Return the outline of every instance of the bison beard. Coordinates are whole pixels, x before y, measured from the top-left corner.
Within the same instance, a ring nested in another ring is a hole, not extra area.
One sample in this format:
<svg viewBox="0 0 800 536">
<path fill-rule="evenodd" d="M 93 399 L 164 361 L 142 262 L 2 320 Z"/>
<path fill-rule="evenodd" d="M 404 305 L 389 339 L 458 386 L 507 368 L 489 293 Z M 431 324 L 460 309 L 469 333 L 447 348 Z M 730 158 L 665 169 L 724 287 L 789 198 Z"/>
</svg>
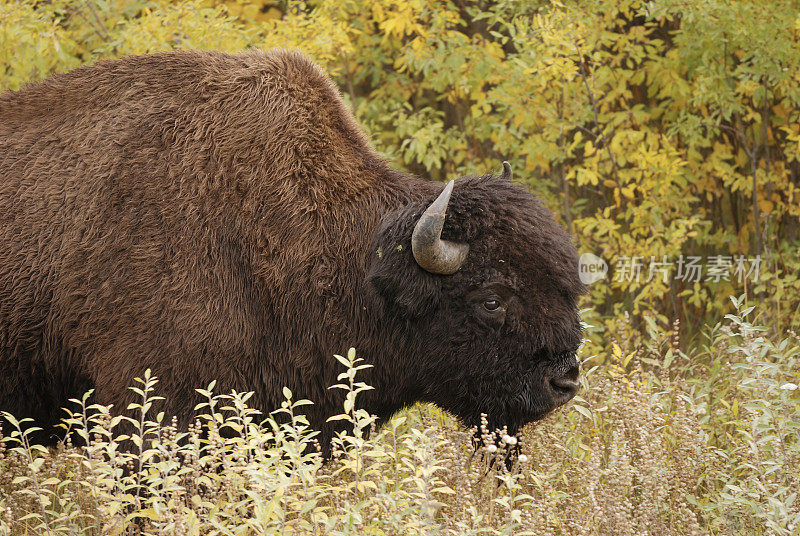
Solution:
<svg viewBox="0 0 800 536">
<path fill-rule="evenodd" d="M 340 368 L 332 356 L 352 346 L 373 366 L 363 379 L 375 387 L 360 399 L 366 409 L 382 418 L 415 401 L 433 401 L 474 426 L 484 411 L 493 427 L 508 425 L 511 431 L 568 401 L 577 389 L 576 350 L 581 337 L 575 301 L 583 288 L 578 278 L 577 255 L 570 238 L 535 197 L 511 180 L 510 174 L 462 177 L 448 187 L 391 169 L 374 150 L 325 73 L 298 52 L 252 51 L 237 55 L 208 52 L 173 52 L 103 61 L 0 95 L 0 409 L 46 426 L 38 440 L 49 440 L 68 400 L 94 387 L 96 402 L 125 409 L 136 395 L 127 388 L 149 367 L 159 378 L 164 411 L 188 425 L 199 397 L 194 390 L 217 379 L 218 390 L 254 391 L 253 405 L 268 412 L 280 404 L 282 386 L 316 403 L 307 413 L 326 444 L 333 431 L 326 418 L 340 411 L 342 393 L 330 389 Z"/>
</svg>

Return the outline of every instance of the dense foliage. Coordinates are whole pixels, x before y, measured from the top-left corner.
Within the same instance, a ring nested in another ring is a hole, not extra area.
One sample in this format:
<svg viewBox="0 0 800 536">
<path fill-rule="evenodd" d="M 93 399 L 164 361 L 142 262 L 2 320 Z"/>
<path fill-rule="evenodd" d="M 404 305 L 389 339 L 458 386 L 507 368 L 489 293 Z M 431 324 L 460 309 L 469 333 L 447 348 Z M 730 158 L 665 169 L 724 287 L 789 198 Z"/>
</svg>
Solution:
<svg viewBox="0 0 800 536">
<path fill-rule="evenodd" d="M 0 89 L 8 89 L 103 58 L 181 48 L 240 50 L 250 47 L 298 47 L 327 67 L 380 151 L 397 166 L 437 179 L 497 170 L 504 158 L 576 236 L 581 250 L 607 260 L 610 276 L 591 285 L 584 314 L 592 339 L 584 350 L 585 391 L 568 410 L 521 434 L 527 460 L 509 470 L 470 454 L 470 434 L 434 408 L 414 408 L 367 438 L 371 417 L 345 407 L 356 433 L 340 440 L 338 460 L 323 466 L 301 420 L 260 422 L 246 406 L 247 395 L 209 399 L 205 421 L 237 433 L 202 445 L 198 430 L 175 430 L 143 402 L 138 434 L 151 440 L 132 454 L 119 453 L 113 418 L 100 415 L 89 423 L 76 413 L 72 426 L 90 445 L 47 452 L 7 429 L 0 440 L 0 534 L 119 534 L 134 527 L 150 534 L 437 534 L 799 534 L 800 396 L 800 342 L 791 328 L 800 322 L 800 2 L 793 0 L 704 0 L 695 2 L 614 0 L 370 0 L 259 1 L 209 0 L 0 0 Z M 690 272 L 690 259 L 701 263 L 702 273 Z M 157 384 L 147 377 L 142 396 Z M 284 416 L 300 403 L 287 401 Z"/>
<path fill-rule="evenodd" d="M 52 1 L 6 0 L 0 4 L 1 87 L 14 89 L 27 82 L 101 58 L 179 48 L 241 50 L 247 47 L 299 47 L 330 70 L 378 146 L 396 165 L 439 179 L 497 169 L 502 158 L 511 161 L 517 177 L 528 182 L 577 236 L 582 250 L 603 257 L 611 267 L 610 280 L 592 286 L 591 302 L 597 323 L 628 310 L 637 326 L 646 312 L 664 326 L 678 318 L 686 329 L 730 311 L 726 297 L 744 292 L 768 303 L 769 324 L 784 328 L 800 321 L 800 38 L 800 4 L 796 0 L 748 1 L 706 0 L 702 2 L 603 0 L 562 2 L 500 1 L 361 0 L 180 2 L 129 0 Z M 703 273 L 684 269 L 682 257 L 700 257 Z M 757 273 L 740 261 L 760 257 Z"/>
</svg>

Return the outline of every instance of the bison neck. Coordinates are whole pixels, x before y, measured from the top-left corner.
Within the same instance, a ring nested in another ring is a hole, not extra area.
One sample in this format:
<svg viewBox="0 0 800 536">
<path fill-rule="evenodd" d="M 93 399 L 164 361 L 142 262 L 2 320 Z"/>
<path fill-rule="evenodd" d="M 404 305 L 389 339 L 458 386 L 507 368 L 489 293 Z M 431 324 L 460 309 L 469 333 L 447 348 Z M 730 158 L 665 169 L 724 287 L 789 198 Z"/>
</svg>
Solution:
<svg viewBox="0 0 800 536">
<path fill-rule="evenodd" d="M 344 369 L 333 354 L 345 355 L 351 347 L 374 368 L 360 372 L 359 378 L 376 388 L 360 397 L 368 410 L 383 419 L 419 398 L 413 369 L 397 369 L 396 364 L 409 347 L 404 340 L 413 329 L 385 316 L 384 309 L 365 280 L 373 252 L 372 238 L 385 215 L 430 195 L 439 188 L 437 184 L 392 170 L 380 163 L 368 170 L 368 185 L 356 193 L 327 193 L 327 199 L 316 198 L 312 192 L 297 190 L 291 200 L 285 191 L 269 192 L 267 199 L 282 198 L 282 203 L 263 202 L 239 224 L 243 234 L 249 235 L 244 242 L 257 245 L 249 253 L 255 286 L 252 291 L 258 298 L 258 353 L 242 360 L 237 367 L 242 378 L 242 388 L 272 395 L 256 402 L 264 408 L 276 407 L 281 401 L 273 398 L 283 385 L 290 387 L 296 395 L 311 399 L 316 404 L 311 412 L 312 424 L 325 430 L 327 417 L 341 412 L 344 392 L 327 389 Z M 255 213 L 259 225 L 247 228 Z"/>
</svg>

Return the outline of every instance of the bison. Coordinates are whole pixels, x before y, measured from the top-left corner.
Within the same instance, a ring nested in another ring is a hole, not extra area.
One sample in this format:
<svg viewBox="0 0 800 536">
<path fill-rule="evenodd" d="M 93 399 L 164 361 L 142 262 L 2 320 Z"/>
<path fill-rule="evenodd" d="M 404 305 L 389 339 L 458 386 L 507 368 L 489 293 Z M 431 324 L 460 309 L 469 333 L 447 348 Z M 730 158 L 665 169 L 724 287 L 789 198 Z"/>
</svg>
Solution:
<svg viewBox="0 0 800 536">
<path fill-rule="evenodd" d="M 254 391 L 250 403 L 266 412 L 279 406 L 284 386 L 316 403 L 306 413 L 326 445 L 334 430 L 326 418 L 341 411 L 342 393 L 330 389 L 342 367 L 332 356 L 354 346 L 371 367 L 362 378 L 376 389 L 363 394 L 360 405 L 381 419 L 416 401 L 433 402 L 473 426 L 485 412 L 491 428 L 506 426 L 512 432 L 570 400 L 578 388 L 577 349 L 582 337 L 576 302 L 584 289 L 579 279 L 577 253 L 569 235 L 531 193 L 512 180 L 508 163 L 500 175 L 466 176 L 444 185 L 394 169 L 376 152 L 324 70 L 296 51 L 250 51 L 240 54 L 195 51 L 162 53 L 102 61 L 0 95 L 0 409 L 35 420 L 50 438 L 69 398 L 94 388 L 96 402 L 124 409 L 137 396 L 127 388 L 148 368 L 159 377 L 164 411 L 185 425 L 192 421 L 197 388 L 217 380 L 218 390 Z"/>
</svg>

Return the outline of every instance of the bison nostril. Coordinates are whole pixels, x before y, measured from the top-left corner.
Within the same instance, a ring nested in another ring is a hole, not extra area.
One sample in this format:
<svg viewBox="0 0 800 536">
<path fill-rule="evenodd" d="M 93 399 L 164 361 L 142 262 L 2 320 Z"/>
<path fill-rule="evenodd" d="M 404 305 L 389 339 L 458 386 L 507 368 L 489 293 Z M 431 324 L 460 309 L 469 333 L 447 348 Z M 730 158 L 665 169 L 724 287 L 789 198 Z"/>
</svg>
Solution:
<svg viewBox="0 0 800 536">
<path fill-rule="evenodd" d="M 571 396 L 575 394 L 578 390 L 580 385 L 578 381 L 572 380 L 565 378 L 555 378 L 550 380 L 551 387 L 556 391 L 562 394 Z"/>
<path fill-rule="evenodd" d="M 578 380 L 579 374 L 579 370 L 577 366 L 572 366 L 565 374 L 551 378 L 549 382 L 552 389 L 560 395 L 571 398 L 578 392 L 580 385 Z"/>
</svg>

